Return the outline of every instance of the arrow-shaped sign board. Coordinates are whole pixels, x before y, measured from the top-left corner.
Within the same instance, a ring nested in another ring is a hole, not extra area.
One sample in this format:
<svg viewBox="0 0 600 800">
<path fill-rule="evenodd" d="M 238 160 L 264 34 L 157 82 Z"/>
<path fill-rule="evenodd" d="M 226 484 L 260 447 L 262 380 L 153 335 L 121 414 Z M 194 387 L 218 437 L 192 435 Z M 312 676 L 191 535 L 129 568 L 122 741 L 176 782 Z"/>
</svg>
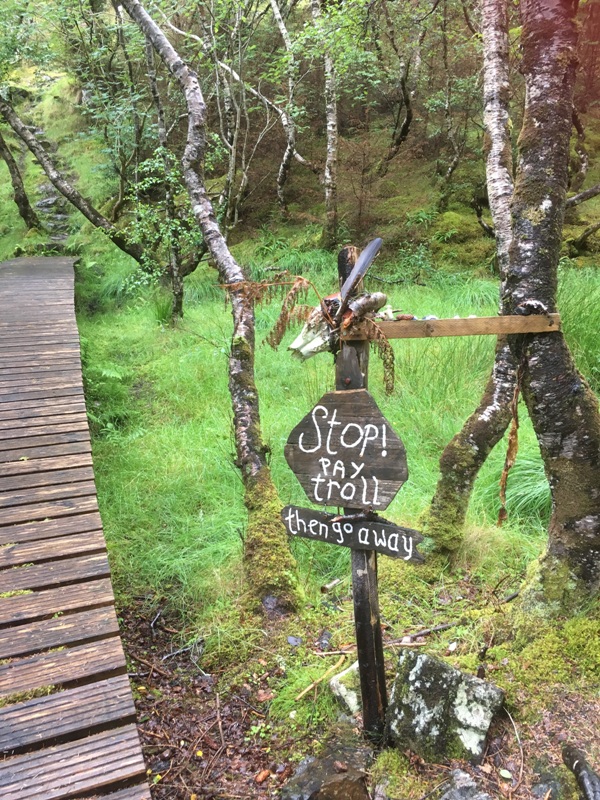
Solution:
<svg viewBox="0 0 600 800">
<path fill-rule="evenodd" d="M 402 442 L 394 432 L 371 396 L 365 389 L 332 392 L 325 394 L 313 409 L 292 431 L 285 448 L 286 460 L 312 502 L 319 505 L 368 509 L 378 512 L 386 509 L 408 476 L 406 452 Z"/>
<path fill-rule="evenodd" d="M 374 550 L 391 557 L 421 563 L 425 559 L 416 549 L 415 545 L 423 540 L 422 534 L 415 530 L 398 526 L 375 515 L 364 515 L 342 516 L 297 507 L 289 505 L 282 510 L 282 519 L 288 533 L 293 536 L 326 542 L 356 549 Z"/>
</svg>

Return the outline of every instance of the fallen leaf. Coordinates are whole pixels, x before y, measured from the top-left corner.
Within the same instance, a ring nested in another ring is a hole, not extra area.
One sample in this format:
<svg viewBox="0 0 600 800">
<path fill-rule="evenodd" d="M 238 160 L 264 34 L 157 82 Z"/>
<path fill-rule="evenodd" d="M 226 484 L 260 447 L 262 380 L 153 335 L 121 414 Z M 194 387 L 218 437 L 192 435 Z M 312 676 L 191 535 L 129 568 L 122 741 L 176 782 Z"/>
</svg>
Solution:
<svg viewBox="0 0 600 800">
<path fill-rule="evenodd" d="M 512 774 L 509 770 L 505 769 L 500 769 L 498 774 L 504 779 L 507 780 L 512 780 Z"/>
<path fill-rule="evenodd" d="M 265 690 L 259 690 L 257 693 L 257 699 L 259 703 L 266 702 L 274 698 L 274 693 L 269 689 Z"/>
<path fill-rule="evenodd" d="M 493 769 L 489 764 L 482 764 L 480 768 L 483 773 L 488 774 L 492 773 Z"/>
<path fill-rule="evenodd" d="M 261 784 L 271 775 L 270 770 L 266 769 L 261 771 L 256 775 L 255 780 L 256 783 Z"/>
<path fill-rule="evenodd" d="M 339 761 L 335 761 L 333 766 L 334 766 L 335 771 L 339 773 L 346 772 L 347 772 L 348 768 L 348 767 L 347 763 Z"/>
</svg>

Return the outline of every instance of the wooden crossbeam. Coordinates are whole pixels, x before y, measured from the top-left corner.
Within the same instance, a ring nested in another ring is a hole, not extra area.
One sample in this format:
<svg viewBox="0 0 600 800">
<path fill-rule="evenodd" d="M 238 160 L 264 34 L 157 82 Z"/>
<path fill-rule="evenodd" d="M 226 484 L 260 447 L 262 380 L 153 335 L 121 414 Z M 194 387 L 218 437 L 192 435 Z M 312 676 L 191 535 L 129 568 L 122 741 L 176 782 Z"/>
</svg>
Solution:
<svg viewBox="0 0 600 800">
<path fill-rule="evenodd" d="M 554 332 L 561 330 L 561 319 L 558 313 L 523 316 L 517 315 L 506 316 L 418 320 L 378 321 L 377 325 L 388 339 L 427 338 L 456 336 L 497 335 Z M 364 324 L 360 324 L 340 333 L 344 341 L 368 339 Z"/>
</svg>

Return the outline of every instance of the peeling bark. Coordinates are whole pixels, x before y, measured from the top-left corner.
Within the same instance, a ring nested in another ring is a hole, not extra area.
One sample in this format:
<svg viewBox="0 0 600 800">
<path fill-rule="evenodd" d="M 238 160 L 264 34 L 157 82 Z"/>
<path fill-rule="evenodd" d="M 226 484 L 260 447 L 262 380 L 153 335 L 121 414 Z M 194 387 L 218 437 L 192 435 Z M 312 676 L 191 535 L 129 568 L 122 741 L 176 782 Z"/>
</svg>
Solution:
<svg viewBox="0 0 600 800">
<path fill-rule="evenodd" d="M 446 447 L 440 460 L 440 477 L 427 519 L 428 533 L 434 538 L 436 550 L 449 554 L 460 546 L 463 536 L 463 529 L 469 501 L 477 474 L 491 451 L 502 438 L 511 420 L 511 403 L 514 393 L 516 377 L 516 366 L 514 358 L 505 340 L 499 339 L 496 349 L 494 366 L 478 407 Z M 502 282 L 507 276 L 512 229 L 510 205 L 513 191 L 512 160 L 509 120 L 510 88 L 508 70 L 508 21 L 506 8 L 500 0 L 484 0 L 482 10 L 482 33 L 484 44 L 484 120 L 487 136 L 486 170 L 490 208 L 494 225 L 497 253 L 497 260 Z"/>
<path fill-rule="evenodd" d="M 138 262 L 142 264 L 143 249 L 141 245 L 133 244 L 105 217 L 87 201 L 56 167 L 52 160 L 44 148 L 19 117 L 9 103 L 4 100 L 0 99 L 0 113 L 4 119 L 32 153 L 56 189 L 96 227 L 102 230 L 115 245 Z"/>
<path fill-rule="evenodd" d="M 206 141 L 205 129 L 206 107 L 197 75 L 181 58 L 162 31 L 137 0 L 122 0 L 123 5 L 177 81 L 184 95 L 188 111 L 188 128 L 186 144 L 182 158 L 183 175 L 190 198 L 194 214 L 219 273 L 220 279 L 227 289 L 232 308 L 233 332 L 229 361 L 229 388 L 232 401 L 237 460 L 245 488 L 245 502 L 249 516 L 244 555 L 247 582 L 254 596 L 262 600 L 269 594 L 275 595 L 282 605 L 293 606 L 299 597 L 295 577 L 295 563 L 290 553 L 284 528 L 279 519 L 280 504 L 266 461 L 266 449 L 261 437 L 258 395 L 254 374 L 255 327 L 253 306 L 238 284 L 246 280 L 243 271 L 232 255 L 221 232 L 211 203 L 207 194 L 203 177 L 203 163 Z"/>
<path fill-rule="evenodd" d="M 7 143 L 0 132 L 0 156 L 5 162 L 9 172 L 13 189 L 14 200 L 20 215 L 28 229 L 36 228 L 40 227 L 39 220 L 29 201 L 22 179 L 20 171 Z"/>
<path fill-rule="evenodd" d="M 523 601 L 526 609 L 541 601 L 545 609 L 563 610 L 579 606 L 600 592 L 600 417 L 598 402 L 577 369 L 561 333 L 511 338 L 511 347 L 524 361 L 523 394 L 538 440 L 552 494 L 552 510 L 547 551 Z M 568 178 L 569 143 L 576 64 L 577 29 L 575 23 L 576 4 L 569 0 L 540 3 L 536 0 L 521 0 L 523 65 L 526 87 L 525 112 L 519 142 L 519 158 L 513 200 L 513 234 L 508 275 L 504 295 L 504 309 L 511 314 L 530 298 L 540 302 L 553 312 L 556 308 L 557 272 Z"/>
</svg>

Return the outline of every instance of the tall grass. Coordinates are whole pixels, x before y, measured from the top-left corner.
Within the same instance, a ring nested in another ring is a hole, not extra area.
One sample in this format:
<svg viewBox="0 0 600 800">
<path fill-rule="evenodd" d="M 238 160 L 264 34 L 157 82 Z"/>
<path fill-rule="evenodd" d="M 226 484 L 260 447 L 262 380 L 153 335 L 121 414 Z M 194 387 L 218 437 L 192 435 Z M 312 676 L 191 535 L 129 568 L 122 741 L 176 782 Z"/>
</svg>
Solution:
<svg viewBox="0 0 600 800">
<path fill-rule="evenodd" d="M 240 562 L 245 521 L 241 483 L 235 464 L 226 369 L 232 320 L 212 271 L 207 268 L 186 280 L 188 302 L 184 319 L 175 329 L 158 325 L 150 295 L 141 294 L 120 304 L 109 305 L 102 315 L 82 316 L 80 322 L 86 341 L 86 364 L 90 381 L 100 383 L 90 410 L 102 420 L 102 409 L 119 408 L 119 419 L 111 425 L 95 425 L 94 452 L 100 502 L 118 584 L 123 592 L 156 593 L 193 614 L 229 600 L 240 585 Z M 385 514 L 393 520 L 416 526 L 435 489 L 440 452 L 476 406 L 494 359 L 493 337 L 464 337 L 443 339 L 394 341 L 397 381 L 392 396 L 383 393 L 381 364 L 372 356 L 369 387 L 381 409 L 404 443 L 408 452 L 409 479 Z M 518 460 L 508 482 L 509 525 L 496 530 L 499 484 L 506 444 L 500 443 L 487 461 L 476 484 L 468 525 L 470 538 L 465 560 L 484 577 L 519 569 L 542 546 L 549 505 L 548 489 L 535 437 L 523 409 Z M 327 353 L 301 364 L 289 356 L 284 345 L 276 352 L 261 343 L 279 313 L 274 305 L 257 309 L 256 375 L 260 394 L 263 436 L 270 450 L 272 471 L 283 503 L 306 505 L 306 497 L 283 457 L 284 445 L 292 428 L 334 383 L 333 359 Z M 464 277 L 441 276 L 424 286 L 404 284 L 390 291 L 390 304 L 420 316 L 486 315 L 496 313 L 498 288 L 496 282 Z M 581 366 L 593 381 L 600 349 L 589 324 L 578 319 L 584 301 L 594 321 L 600 304 L 592 273 L 571 271 L 561 276 L 561 300 L 567 335 Z M 327 577 L 348 575 L 348 553 L 343 549 L 296 540 L 292 543 L 309 594 Z M 324 292 L 336 287 L 334 261 L 329 255 L 327 269 L 318 263 L 323 254 L 289 252 L 285 256 L 292 268 L 316 262 L 315 274 L 306 265 L 305 274 L 321 282 Z M 257 261 L 257 270 L 271 261 Z"/>
</svg>

